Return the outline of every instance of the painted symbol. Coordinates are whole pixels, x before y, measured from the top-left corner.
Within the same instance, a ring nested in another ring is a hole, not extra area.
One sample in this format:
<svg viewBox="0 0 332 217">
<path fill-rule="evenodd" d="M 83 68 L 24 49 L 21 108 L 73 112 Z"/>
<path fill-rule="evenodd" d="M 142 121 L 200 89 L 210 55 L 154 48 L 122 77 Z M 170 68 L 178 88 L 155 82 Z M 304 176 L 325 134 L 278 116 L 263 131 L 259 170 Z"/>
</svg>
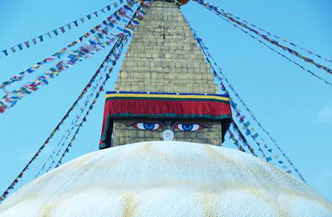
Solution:
<svg viewBox="0 0 332 217">
<path fill-rule="evenodd" d="M 165 130 L 163 133 L 163 137 L 164 141 L 172 141 L 174 137 L 174 134 L 172 130 Z"/>
</svg>

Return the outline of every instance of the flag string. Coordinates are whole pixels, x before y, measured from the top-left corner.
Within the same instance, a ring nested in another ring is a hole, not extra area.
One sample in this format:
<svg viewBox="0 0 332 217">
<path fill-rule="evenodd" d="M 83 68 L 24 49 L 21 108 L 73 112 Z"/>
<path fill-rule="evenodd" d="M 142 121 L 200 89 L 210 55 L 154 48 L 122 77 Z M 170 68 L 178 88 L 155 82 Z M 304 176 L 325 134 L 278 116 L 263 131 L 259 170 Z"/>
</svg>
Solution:
<svg viewBox="0 0 332 217">
<path fill-rule="evenodd" d="M 250 27 L 244 23 L 230 16 L 226 13 L 221 11 L 218 7 L 214 6 L 209 3 L 207 3 L 203 0 L 193 0 L 196 2 L 205 7 L 217 15 L 221 17 L 223 17 L 229 20 L 235 24 L 240 26 L 259 36 L 273 45 L 274 45 L 289 53 L 298 57 L 306 62 L 315 66 L 319 69 L 323 70 L 332 75 L 332 71 L 330 68 L 320 64 L 313 60 L 288 47 L 283 45 L 277 41 L 258 31 Z"/>
<path fill-rule="evenodd" d="M 128 31 L 119 32 L 119 33 L 115 35 L 109 32 L 109 28 L 104 34 L 107 34 L 107 37 L 100 33 L 95 33 L 96 35 L 93 40 L 89 40 L 85 46 L 81 46 L 76 52 L 78 54 L 74 55 L 70 54 L 68 58 L 63 61 L 58 62 L 55 67 L 50 68 L 49 71 L 44 72 L 43 75 L 37 77 L 33 82 L 29 82 L 17 89 L 12 91 L 7 91 L 5 95 L 0 102 L 0 113 L 16 105 L 17 102 L 26 96 L 38 90 L 42 86 L 49 84 L 49 80 L 56 77 L 62 72 L 74 65 L 80 62 L 94 54 L 113 43 L 117 38 L 121 37 L 125 34 L 128 34 Z M 126 11 L 119 12 L 124 16 Z M 109 39 L 108 35 L 114 35 Z"/>
<path fill-rule="evenodd" d="M 28 169 L 35 161 L 45 148 L 50 142 L 51 140 L 60 129 L 60 128 L 69 117 L 71 112 L 76 108 L 79 102 L 87 92 L 91 85 L 95 80 L 96 78 L 100 73 L 101 69 L 109 59 L 109 54 L 102 63 L 98 70 L 96 72 L 85 87 L 78 97 L 64 116 L 49 136 L 43 144 L 34 155 L 32 158 L 23 169 L 16 178 L 4 192 L 0 198 L 0 203 L 7 197 L 11 190 L 13 190 L 19 180 L 23 178 L 23 176 Z"/>
<path fill-rule="evenodd" d="M 92 83 L 100 72 L 103 67 L 108 61 L 111 55 L 117 48 L 121 47 L 120 53 L 116 56 L 116 60 L 112 62 L 114 66 L 120 56 L 123 46 L 124 46 L 123 41 L 127 42 L 131 34 L 122 34 L 114 45 L 109 54 L 105 59 L 90 81 L 83 90 L 82 92 L 66 114 L 57 126 L 53 131 L 46 141 L 39 149 L 33 157 L 10 185 L 4 192 L 0 197 L 0 203 L 6 198 L 8 197 L 9 193 L 13 190 L 16 185 L 22 178 L 24 174 L 45 148 L 50 141 L 53 137 L 60 127 L 69 116 L 72 110 L 76 107 L 78 103 L 86 93 L 88 88 L 90 88 Z M 78 133 L 84 122 L 86 122 L 86 118 L 89 114 L 97 100 L 100 94 L 103 90 L 103 87 L 108 79 L 109 79 L 109 75 L 107 75 L 102 85 L 98 91 L 95 98 L 89 108 L 73 137 L 68 146 L 71 147 L 74 140 L 75 140 Z M 145 9 L 147 6 L 141 4 L 138 8 L 135 14 L 126 26 L 126 30 L 130 32 L 132 27 L 136 27 L 139 23 L 136 19 L 139 14 L 140 16 L 139 20 L 144 16 L 141 14 L 136 13 L 141 10 L 141 8 Z M 69 151 L 69 148 L 67 147 L 64 154 Z M 132 24 L 134 20 L 137 24 L 133 25 Z M 59 160 L 58 164 L 61 163 Z M 113 70 L 111 69 L 109 73 Z M 61 159 L 65 156 L 63 155 Z"/>
<path fill-rule="evenodd" d="M 69 127 L 66 132 L 66 133 L 57 144 L 48 158 L 36 175 L 35 178 L 39 177 L 43 172 L 45 169 L 47 164 L 52 160 L 53 160 L 49 168 L 46 172 L 50 170 L 52 166 L 55 161 L 55 157 L 58 157 L 60 152 L 61 152 L 61 148 L 63 148 L 70 135 L 71 135 L 81 116 L 88 106 L 88 104 L 92 97 L 95 92 L 100 85 L 100 82 L 103 80 L 104 76 L 103 74 L 99 74 L 100 78 L 96 81 L 95 82 L 90 94 L 88 94 L 87 98 L 79 110 L 79 114 L 75 116 L 75 120 L 72 121 Z M 106 72 L 109 68 L 109 60 L 104 70 L 101 71 Z"/>
<path fill-rule="evenodd" d="M 51 39 L 51 38 L 65 33 L 69 31 L 74 27 L 77 27 L 85 23 L 85 21 L 90 20 L 95 17 L 99 17 L 101 13 L 105 14 L 113 8 L 117 8 L 125 1 L 123 0 L 117 0 L 117 2 L 114 2 L 106 6 L 87 15 L 68 23 L 48 32 L 45 33 L 31 39 L 18 44 L 7 49 L 3 49 L 0 54 L 0 58 L 3 58 L 17 52 L 17 51 L 21 51 L 24 49 L 29 48 L 34 45 L 38 44 L 45 41 L 45 39 Z M 133 0 L 129 0 L 127 1 L 131 1 Z"/>
<path fill-rule="evenodd" d="M 236 132 L 234 130 L 233 123 L 231 123 L 229 130 L 227 131 L 227 135 L 228 134 L 230 139 L 233 140 L 234 145 L 239 149 L 237 150 L 243 151 L 241 152 L 246 152 L 242 145 L 240 143 L 238 139 L 236 139 L 235 134 L 236 136 Z"/>
<path fill-rule="evenodd" d="M 251 26 L 252 27 L 265 33 L 269 36 L 271 36 L 278 40 L 280 40 L 289 44 L 294 47 L 304 51 L 311 55 L 317 56 L 316 57 L 324 60 L 325 61 L 332 63 L 332 60 L 331 60 L 320 55 L 310 50 L 298 45 L 299 44 L 294 43 L 287 39 L 283 37 L 281 37 L 266 30 L 256 25 L 251 23 L 248 21 L 225 10 L 221 8 L 219 8 L 220 11 L 224 13 L 225 13 L 225 15 L 232 17 L 237 20 Z"/>
<path fill-rule="evenodd" d="M 228 93 L 230 92 L 228 90 L 232 91 L 232 95 L 233 95 L 238 99 L 241 104 L 250 115 L 250 116 L 259 127 L 270 139 L 280 152 L 302 181 L 306 182 L 302 175 L 289 158 L 277 143 L 272 137 L 269 132 L 265 129 L 243 100 L 229 81 L 226 77 L 221 68 L 217 64 L 213 57 L 210 54 L 202 39 L 198 37 L 195 31 L 191 26 L 189 22 L 187 22 L 197 42 L 201 48 L 207 61 L 211 66 L 214 74 L 217 79 L 221 82 L 221 88 Z M 259 137 L 264 142 L 264 146 L 271 154 L 274 150 L 270 148 L 269 149 L 265 141 L 256 131 L 253 127 L 249 130 L 248 128 L 251 122 L 245 122 L 248 123 L 243 125 L 246 130 L 246 134 L 250 135 L 252 139 L 256 139 Z M 234 97 L 231 104 L 233 111 L 234 109 L 236 114 L 235 116 L 239 121 L 240 123 L 244 123 L 246 117 L 239 112 L 241 111 L 235 108 L 238 106 L 234 101 Z M 278 162 L 287 173 L 291 173 L 291 171 L 285 166 L 283 161 L 279 160 Z M 271 162 L 274 159 L 270 156 L 266 156 L 264 153 L 265 159 L 267 162 Z M 260 144 L 257 142 L 258 149 L 263 155 L 263 150 Z M 223 82 L 227 83 L 228 89 L 224 86 Z M 274 158 L 276 159 L 280 158 L 279 156 Z M 235 128 L 239 129 L 235 124 Z M 218 70 L 214 69 L 215 66 Z"/>
<path fill-rule="evenodd" d="M 228 20 L 222 17 L 221 17 L 223 20 L 229 23 L 235 27 L 236 28 L 248 35 L 252 38 L 256 40 L 260 43 L 267 47 L 269 49 L 281 56 L 290 62 L 301 68 L 302 70 L 307 72 L 313 76 L 320 80 L 326 84 L 330 86 L 332 86 L 332 83 L 328 81 L 322 77 L 318 75 L 312 71 L 306 68 L 302 65 L 296 62 L 283 54 L 270 46 L 258 38 L 241 28 L 239 26 L 232 23 Z"/>
<path fill-rule="evenodd" d="M 236 123 L 235 122 L 233 119 L 232 122 L 230 126 L 230 128 L 234 130 L 238 135 L 238 141 L 241 141 L 244 145 L 244 147 L 247 147 L 250 152 L 253 156 L 257 157 L 257 153 L 256 155 L 255 151 L 248 142 L 247 140 Z M 243 145 L 242 148 L 243 150 Z"/>
<path fill-rule="evenodd" d="M 61 49 L 57 52 L 41 61 L 26 69 L 16 75 L 13 76 L 5 81 L 1 83 L 0 88 L 4 89 L 8 86 L 16 82 L 24 79 L 26 75 L 34 72 L 41 67 L 58 59 L 63 59 L 67 58 L 75 60 L 75 56 L 71 56 L 76 54 L 76 55 L 85 53 L 86 49 L 87 49 L 99 41 L 101 37 L 97 34 L 98 38 L 95 42 L 86 42 L 84 47 L 77 50 L 71 51 L 70 49 L 77 45 L 82 43 L 91 36 L 97 35 L 96 33 L 100 33 L 104 35 L 104 37 L 108 35 L 110 30 L 113 29 L 118 22 L 120 17 L 123 17 L 125 7 L 123 6 L 116 11 L 101 23 L 93 28 L 65 47 Z M 128 3 L 129 6 L 133 4 Z"/>
<path fill-rule="evenodd" d="M 76 138 L 76 136 L 79 132 L 84 122 L 86 122 L 87 117 L 92 109 L 93 109 L 93 106 L 97 100 L 100 95 L 100 93 L 103 89 L 103 87 L 108 79 L 110 78 L 110 75 L 113 69 L 113 66 L 109 71 L 104 82 L 100 88 L 93 101 L 83 119 L 79 125 L 73 136 L 56 165 L 55 168 L 59 167 L 62 163 L 63 160 L 67 153 L 69 153 L 70 149 L 72 146 Z M 149 8 L 149 4 L 146 4 L 144 1 L 137 9 L 135 13 L 132 18 L 128 24 L 126 28 L 127 28 L 132 25 L 132 24 L 134 20 L 135 22 L 135 28 L 138 26 L 139 22 L 143 19 L 145 15 L 145 11 Z M 130 36 L 131 35 L 126 35 L 126 36 L 119 41 L 118 40 L 118 45 L 120 48 L 117 57 L 112 63 L 114 67 L 116 65 L 117 61 L 121 55 L 123 48 L 128 41 Z M 138 17 L 140 17 L 138 22 L 136 21 Z"/>
</svg>

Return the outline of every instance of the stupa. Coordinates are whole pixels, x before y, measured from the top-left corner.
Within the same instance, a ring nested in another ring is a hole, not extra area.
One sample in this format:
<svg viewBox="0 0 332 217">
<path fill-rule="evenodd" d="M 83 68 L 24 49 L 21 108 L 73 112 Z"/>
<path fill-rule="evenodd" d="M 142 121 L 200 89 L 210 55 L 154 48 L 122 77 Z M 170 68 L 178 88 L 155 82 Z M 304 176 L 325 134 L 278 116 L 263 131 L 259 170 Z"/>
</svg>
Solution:
<svg viewBox="0 0 332 217">
<path fill-rule="evenodd" d="M 0 217 L 14 216 L 19 217 L 83 217 L 87 216 L 102 217 L 143 217 L 203 217 L 273 216 L 324 217 L 332 216 L 332 204 L 303 183 L 297 180 L 286 173 L 257 158 L 241 152 L 221 147 L 224 135 L 230 123 L 231 113 L 228 95 L 217 94 L 217 86 L 201 51 L 193 37 L 187 24 L 178 7 L 188 1 L 161 0 L 152 2 L 151 8 L 135 33 L 127 52 L 118 79 L 115 90 L 107 93 L 102 133 L 99 150 L 76 159 L 38 178 L 16 192 L 0 206 Z"/>
</svg>

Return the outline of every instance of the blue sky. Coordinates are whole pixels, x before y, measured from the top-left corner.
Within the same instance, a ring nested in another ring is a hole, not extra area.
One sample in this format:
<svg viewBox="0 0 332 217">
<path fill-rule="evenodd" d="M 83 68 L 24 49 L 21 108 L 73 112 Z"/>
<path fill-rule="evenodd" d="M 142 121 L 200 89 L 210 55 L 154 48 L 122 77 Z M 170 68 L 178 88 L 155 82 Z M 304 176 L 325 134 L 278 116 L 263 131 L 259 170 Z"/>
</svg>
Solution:
<svg viewBox="0 0 332 217">
<path fill-rule="evenodd" d="M 332 143 L 332 88 L 324 84 L 299 68 L 255 41 L 195 3 L 190 3 L 181 9 L 199 35 L 203 39 L 224 72 L 242 97 L 261 122 L 270 132 L 297 166 L 311 186 L 332 201 Z M 0 192 L 4 190 L 17 175 L 55 127 L 105 57 L 107 50 L 103 50 L 94 56 L 64 72 L 47 86 L 23 100 L 16 106 L 0 116 Z M 329 12 L 332 7 L 331 0 L 282 0 L 276 1 L 256 0 L 249 1 L 239 0 L 211 0 L 212 3 L 261 27 L 331 59 L 332 41 L 332 16 Z M 111 2 L 104 0 L 89 1 L 85 0 L 58 1 L 42 0 L 24 0 L 8 1 L 0 0 L 0 50 L 4 49 L 49 31 L 101 8 Z M 107 15 L 101 15 L 70 31 L 0 60 L 0 82 L 43 59 L 64 47 L 104 19 Z M 102 96 L 91 114 L 65 160 L 68 161 L 86 153 L 97 150 L 101 127 L 104 101 Z M 310 66 L 293 57 L 297 62 L 302 63 L 331 82 L 332 78 L 324 72 Z M 107 84 L 107 90 L 113 90 L 116 73 L 114 73 L 111 80 Z M 26 183 L 36 172 L 36 168 L 31 168 L 31 174 L 21 183 Z M 51 153 L 51 147 L 45 153 Z M 46 159 L 41 157 L 39 163 Z M 55 140 L 61 138 L 60 134 Z"/>
</svg>

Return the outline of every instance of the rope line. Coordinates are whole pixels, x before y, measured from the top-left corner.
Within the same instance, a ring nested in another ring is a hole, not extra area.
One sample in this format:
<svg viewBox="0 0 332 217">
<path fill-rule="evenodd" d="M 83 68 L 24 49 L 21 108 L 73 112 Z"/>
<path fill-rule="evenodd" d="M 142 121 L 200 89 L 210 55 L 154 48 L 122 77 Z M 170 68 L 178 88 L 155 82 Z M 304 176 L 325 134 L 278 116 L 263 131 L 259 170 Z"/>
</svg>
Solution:
<svg viewBox="0 0 332 217">
<path fill-rule="evenodd" d="M 303 70 L 307 72 L 313 76 L 320 80 L 326 84 L 330 86 L 332 86 L 332 83 L 330 82 L 329 82 L 320 76 L 310 70 L 306 68 L 302 65 L 298 63 L 281 53 L 270 46 L 261 40 L 243 29 L 236 25 L 232 23 L 228 20 L 222 17 L 221 17 L 223 20 L 229 23 L 235 27 L 236 28 L 248 35 L 252 38 L 256 40 L 260 43 L 267 47 L 269 49 L 286 59 L 290 62 L 301 68 Z"/>
<path fill-rule="evenodd" d="M 306 62 L 314 65 L 318 68 L 325 71 L 330 74 L 332 75 L 332 70 L 329 68 L 320 64 L 309 58 L 303 55 L 292 49 L 287 47 L 272 39 L 256 30 L 253 29 L 249 27 L 245 24 L 228 15 L 224 12 L 222 12 L 216 7 L 209 4 L 211 3 L 206 3 L 205 4 L 203 0 L 193 0 L 203 6 L 220 17 L 225 18 L 229 20 L 235 24 L 240 26 L 254 33 L 270 43 L 300 58 Z M 291 60 L 285 56 L 279 53 L 279 54 L 287 59 L 300 67 L 305 70 L 304 68 L 304 67 L 297 63 Z M 316 77 L 319 77 L 309 70 L 306 70 L 308 72 Z M 245 33 L 249 35 L 246 31 Z M 321 80 L 325 80 L 323 79 L 321 78 Z M 324 82 L 327 83 L 329 82 Z"/>
<path fill-rule="evenodd" d="M 9 195 L 10 191 L 14 189 L 15 186 L 22 177 L 32 163 L 35 161 L 42 151 L 50 141 L 50 140 L 59 129 L 60 125 L 68 118 L 72 110 L 76 107 L 79 100 L 82 99 L 83 95 L 86 93 L 87 89 L 91 87 L 91 83 L 89 82 L 83 90 L 80 95 L 60 122 L 55 129 L 47 139 L 45 143 L 41 146 L 37 152 L 24 168 L 14 181 L 10 185 L 3 193 L 0 198 L 0 203 Z M 136 17 L 136 15 L 142 8 L 146 8 L 145 4 L 141 4 L 136 11 L 134 15 L 128 23 L 126 29 L 125 34 L 120 35 L 118 40 L 113 47 L 110 52 L 112 52 L 121 45 L 123 49 L 123 43 L 119 45 L 119 41 L 122 42 L 125 40 L 127 43 L 129 37 L 131 36 L 130 30 L 133 30 L 132 22 L 136 21 L 137 25 L 140 21 L 134 20 L 137 18 L 139 20 L 143 18 L 143 16 L 139 14 Z M 79 131 L 86 119 L 93 107 L 100 94 L 101 91 L 103 91 L 103 86 L 101 86 L 94 100 L 90 106 L 81 123 L 75 133 L 69 145 L 71 147 L 72 143 L 75 139 Z M 96 76 L 100 73 L 101 69 L 110 58 L 109 54 L 105 59 L 90 81 L 93 81 L 94 81 Z M 107 76 L 103 84 L 110 78 Z M 65 153 L 70 148 L 66 148 Z M 61 159 L 65 156 L 63 155 Z M 112 71 L 111 69 L 109 73 Z"/>
<path fill-rule="evenodd" d="M 123 11 L 125 7 L 123 6 L 116 11 L 108 17 L 98 25 L 91 29 L 87 32 L 65 47 L 61 49 L 52 55 L 37 63 L 30 67 L 15 75 L 3 82 L 0 86 L 0 88 L 4 89 L 6 87 L 15 83 L 15 82 L 23 80 L 27 74 L 31 74 L 41 67 L 58 59 L 69 58 L 69 49 L 81 43 L 91 35 L 95 35 L 96 31 L 100 31 L 105 33 L 107 31 L 114 28 L 116 23 L 118 23 L 118 19 L 115 18 L 117 14 L 121 14 L 121 11 Z M 74 53 L 74 50 L 70 52 Z M 67 54 L 66 56 L 63 54 Z"/>
<path fill-rule="evenodd" d="M 0 58 L 8 56 L 10 54 L 9 50 L 12 53 L 16 53 L 17 51 L 21 51 L 26 48 L 30 48 L 31 46 L 35 45 L 44 41 L 46 36 L 51 40 L 52 36 L 57 36 L 62 33 L 63 34 L 69 31 L 74 27 L 78 27 L 80 25 L 84 24 L 86 20 L 90 20 L 94 17 L 99 17 L 99 12 L 105 13 L 108 11 L 110 11 L 112 7 L 116 8 L 121 4 L 123 3 L 123 0 L 117 0 L 117 1 L 91 13 L 73 21 L 59 27 L 55 29 L 28 40 L 13 46 L 7 49 L 3 49 L 1 52 L 2 56 L 0 55 Z M 132 0 L 127 0 L 130 1 Z"/>
<path fill-rule="evenodd" d="M 93 107 L 93 106 L 97 100 L 100 95 L 100 92 L 103 91 L 103 87 L 108 79 L 110 78 L 110 73 L 112 72 L 113 68 L 114 67 L 112 67 L 106 77 L 106 78 L 92 103 L 90 106 L 90 108 L 87 112 L 84 117 L 73 136 L 59 160 L 55 167 L 55 168 L 59 167 L 62 163 L 62 161 L 72 146 L 73 141 L 76 139 L 76 135 L 79 133 L 80 129 L 83 125 L 84 122 L 86 122 L 86 119 Z M 145 9 L 149 8 L 147 4 L 142 3 L 138 8 L 130 21 L 127 26 L 127 27 L 131 25 L 131 24 L 136 17 L 141 17 L 142 20 L 145 14 Z M 120 47 L 119 52 L 116 59 L 112 62 L 113 66 L 115 65 L 122 52 L 123 48 L 127 42 L 128 40 L 128 34 L 126 37 L 119 41 L 118 40 L 118 44 Z"/>
<path fill-rule="evenodd" d="M 212 67 L 212 69 L 214 65 L 218 70 L 213 69 L 213 72 L 215 76 L 221 83 L 222 88 L 228 92 L 223 83 L 224 80 L 231 91 L 232 91 L 235 96 L 240 102 L 245 109 L 250 115 L 250 116 L 259 127 L 270 139 L 277 148 L 282 154 L 283 156 L 293 169 L 300 178 L 302 181 L 306 182 L 303 176 L 302 175 L 289 158 L 284 152 L 274 139 L 272 137 L 269 132 L 265 129 L 243 100 L 229 81 L 225 75 L 222 70 L 217 64 L 213 57 L 210 54 L 202 39 L 198 37 L 195 31 L 191 26 L 189 22 L 188 23 L 188 24 L 196 40 L 201 48 L 208 63 L 210 63 Z M 231 104 L 233 109 L 237 106 L 234 102 L 233 99 Z M 259 149 L 263 154 L 263 150 L 259 143 L 257 143 Z M 260 135 L 257 133 L 253 135 L 252 139 L 253 138 L 257 137 Z M 241 120 L 240 118 L 240 123 L 244 121 L 244 116 L 242 116 Z M 270 161 L 268 156 L 265 160 Z M 252 133 L 250 131 L 254 131 L 253 127 L 252 129 L 248 132 Z M 264 142 L 263 138 L 261 138 Z M 236 111 L 240 112 L 239 110 Z"/>
<path fill-rule="evenodd" d="M 6 94 L 0 102 L 0 114 L 6 110 L 15 106 L 17 102 L 26 96 L 32 93 L 37 91 L 42 86 L 49 83 L 49 79 L 53 79 L 59 75 L 62 72 L 74 65 L 82 61 L 87 58 L 96 53 L 107 46 L 111 45 L 117 38 L 122 37 L 123 34 L 127 34 L 127 32 L 122 32 L 122 31 L 115 35 L 110 33 L 110 29 L 113 29 L 114 24 L 111 22 L 113 18 L 107 24 L 112 26 L 112 28 L 104 29 L 103 34 L 94 30 L 93 31 L 95 35 L 94 40 L 89 40 L 87 45 L 83 46 L 76 50 L 74 55 L 70 54 L 68 59 L 66 57 L 65 61 L 61 61 L 56 64 L 56 68 L 53 67 L 49 69 L 49 71 L 44 72 L 43 75 L 37 77 L 33 82 L 29 82 L 17 89 L 10 92 L 6 92 Z M 117 14 L 111 15 L 117 18 L 118 21 L 121 20 L 119 16 L 120 14 L 123 18 L 130 9 L 123 10 Z M 113 35 L 112 39 L 107 36 L 108 34 Z M 117 27 L 118 31 L 122 28 Z M 62 51 L 62 55 L 63 53 L 66 51 Z M 89 31 L 89 36 L 91 35 Z"/>
<path fill-rule="evenodd" d="M 269 36 L 271 36 L 277 39 L 287 43 L 296 48 L 298 48 L 308 53 L 308 54 L 316 56 L 316 57 L 324 60 L 325 61 L 332 63 L 332 60 L 331 60 L 320 55 L 310 50 L 300 46 L 283 37 L 278 36 L 256 25 L 251 23 L 244 19 L 229 12 L 221 8 L 219 8 L 220 11 L 224 13 L 226 15 L 236 19 L 239 21 L 249 25 L 252 27 L 265 33 Z M 212 6 L 210 7 L 215 7 L 213 6 Z M 209 4 L 208 2 L 207 4 Z"/>
</svg>

